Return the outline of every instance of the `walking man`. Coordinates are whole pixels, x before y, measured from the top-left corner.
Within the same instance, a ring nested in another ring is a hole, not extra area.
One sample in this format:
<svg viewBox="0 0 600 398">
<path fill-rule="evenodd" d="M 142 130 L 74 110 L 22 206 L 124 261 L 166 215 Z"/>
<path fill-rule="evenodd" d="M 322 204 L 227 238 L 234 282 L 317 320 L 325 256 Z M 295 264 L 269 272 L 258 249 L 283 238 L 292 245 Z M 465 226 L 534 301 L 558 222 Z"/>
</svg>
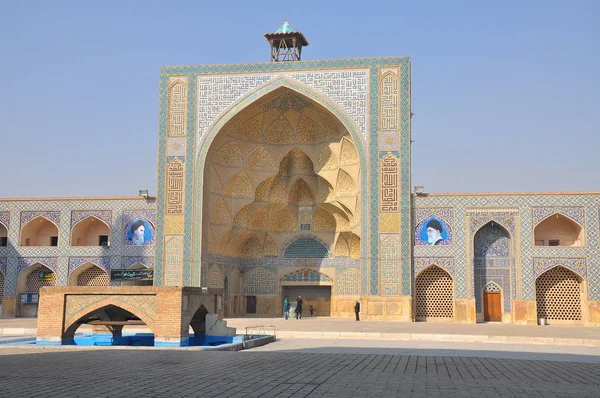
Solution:
<svg viewBox="0 0 600 398">
<path fill-rule="evenodd" d="M 356 317 L 356 321 L 359 321 L 360 303 L 358 300 L 357 300 L 355 304 L 354 309 Z"/>
</svg>

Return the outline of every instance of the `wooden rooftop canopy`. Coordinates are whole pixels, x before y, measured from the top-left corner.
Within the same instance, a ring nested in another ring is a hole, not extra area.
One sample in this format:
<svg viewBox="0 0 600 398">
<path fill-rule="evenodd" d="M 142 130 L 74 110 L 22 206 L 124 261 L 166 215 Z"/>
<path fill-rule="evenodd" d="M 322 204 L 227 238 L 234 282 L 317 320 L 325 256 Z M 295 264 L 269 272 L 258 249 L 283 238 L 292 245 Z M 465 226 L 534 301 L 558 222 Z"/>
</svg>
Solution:
<svg viewBox="0 0 600 398">
<path fill-rule="evenodd" d="M 293 31 L 290 25 L 286 22 L 274 33 L 265 33 L 263 36 L 269 41 L 271 50 L 271 62 L 292 61 L 299 61 L 301 57 L 302 46 L 309 46 L 308 42 L 302 33 L 298 31 Z"/>
</svg>

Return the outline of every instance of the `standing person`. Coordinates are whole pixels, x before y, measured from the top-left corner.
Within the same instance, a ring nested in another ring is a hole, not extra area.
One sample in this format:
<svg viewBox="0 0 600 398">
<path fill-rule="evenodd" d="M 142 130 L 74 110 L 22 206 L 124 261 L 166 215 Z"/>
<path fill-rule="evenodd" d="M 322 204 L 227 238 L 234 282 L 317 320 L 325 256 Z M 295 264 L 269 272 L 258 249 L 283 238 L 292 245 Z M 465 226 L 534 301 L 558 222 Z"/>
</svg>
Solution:
<svg viewBox="0 0 600 398">
<path fill-rule="evenodd" d="M 297 301 L 297 305 L 295 310 L 296 314 L 296 319 L 302 319 L 302 309 L 303 301 L 301 297 L 302 296 L 298 296 Z"/>
<path fill-rule="evenodd" d="M 357 300 L 354 307 L 355 315 L 356 317 L 356 321 L 359 321 L 360 303 L 358 300 Z"/>
<path fill-rule="evenodd" d="M 311 317 L 313 316 L 314 309 L 312 305 L 310 305 L 309 309 Z"/>
<path fill-rule="evenodd" d="M 289 317 L 289 313 L 291 306 L 291 304 L 286 297 L 284 300 L 283 305 L 284 318 L 286 321 Z"/>
</svg>

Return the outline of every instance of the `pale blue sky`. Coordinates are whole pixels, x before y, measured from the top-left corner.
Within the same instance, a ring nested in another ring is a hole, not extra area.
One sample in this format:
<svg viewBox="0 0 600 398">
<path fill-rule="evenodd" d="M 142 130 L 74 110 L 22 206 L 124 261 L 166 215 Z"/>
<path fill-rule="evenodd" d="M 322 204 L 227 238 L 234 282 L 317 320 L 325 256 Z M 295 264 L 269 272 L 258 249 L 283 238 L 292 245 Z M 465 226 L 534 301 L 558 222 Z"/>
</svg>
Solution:
<svg viewBox="0 0 600 398">
<path fill-rule="evenodd" d="M 253 1 L 17 1 L 0 0 L 0 167 L 3 172 L 0 197 L 131 196 L 144 187 L 156 193 L 156 162 L 159 67 L 164 65 L 268 62 L 269 46 L 261 34 L 276 30 L 286 17 L 294 29 L 302 31 L 311 44 L 303 51 L 303 59 L 317 59 L 409 55 L 412 63 L 413 151 L 413 185 L 425 185 L 427 192 L 500 192 L 600 190 L 600 172 L 597 161 L 600 144 L 600 1 L 504 1 L 491 5 L 486 1 L 307 1 L 293 2 Z"/>
</svg>

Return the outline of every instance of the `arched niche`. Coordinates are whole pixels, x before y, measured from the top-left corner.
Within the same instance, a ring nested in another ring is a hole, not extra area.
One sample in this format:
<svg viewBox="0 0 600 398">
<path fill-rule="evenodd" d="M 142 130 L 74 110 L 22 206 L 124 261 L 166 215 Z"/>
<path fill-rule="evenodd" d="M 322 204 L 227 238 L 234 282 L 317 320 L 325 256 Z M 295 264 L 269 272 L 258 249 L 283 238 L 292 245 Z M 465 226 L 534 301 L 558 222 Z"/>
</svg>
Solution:
<svg viewBox="0 0 600 398">
<path fill-rule="evenodd" d="M 583 306 L 585 302 L 585 285 L 584 280 L 581 276 L 565 267 L 558 265 L 546 271 L 537 277 L 535 284 L 537 311 L 538 318 L 545 318 L 549 324 L 578 324 L 582 323 L 584 310 Z"/>
<path fill-rule="evenodd" d="M 20 237 L 20 246 L 58 246 L 59 231 L 56 224 L 43 216 L 39 216 L 22 225 Z"/>
<path fill-rule="evenodd" d="M 93 216 L 89 216 L 78 222 L 72 229 L 71 234 L 71 246 L 108 246 L 111 238 L 111 233 L 109 225 L 99 218 Z"/>
<path fill-rule="evenodd" d="M 78 267 L 72 271 L 69 277 L 69 286 L 109 286 L 109 276 L 105 270 L 92 263 L 88 262 Z"/>
<path fill-rule="evenodd" d="M 560 213 L 555 213 L 545 219 L 535 226 L 534 231 L 534 238 L 535 246 L 553 246 L 576 247 L 584 246 L 584 230 L 579 224 L 570 218 Z"/>
<path fill-rule="evenodd" d="M 415 319 L 420 321 L 454 320 L 454 285 L 453 280 L 450 274 L 440 267 L 436 265 L 432 265 L 419 272 L 415 278 Z"/>
<path fill-rule="evenodd" d="M 46 266 L 40 263 L 35 263 L 20 271 L 17 277 L 17 297 L 20 297 L 20 294 L 29 293 L 39 294 L 40 289 L 45 286 L 57 286 L 57 277 L 53 270 Z M 21 306 L 20 310 L 23 317 L 31 317 L 36 315 L 36 308 L 32 306 Z"/>
</svg>

